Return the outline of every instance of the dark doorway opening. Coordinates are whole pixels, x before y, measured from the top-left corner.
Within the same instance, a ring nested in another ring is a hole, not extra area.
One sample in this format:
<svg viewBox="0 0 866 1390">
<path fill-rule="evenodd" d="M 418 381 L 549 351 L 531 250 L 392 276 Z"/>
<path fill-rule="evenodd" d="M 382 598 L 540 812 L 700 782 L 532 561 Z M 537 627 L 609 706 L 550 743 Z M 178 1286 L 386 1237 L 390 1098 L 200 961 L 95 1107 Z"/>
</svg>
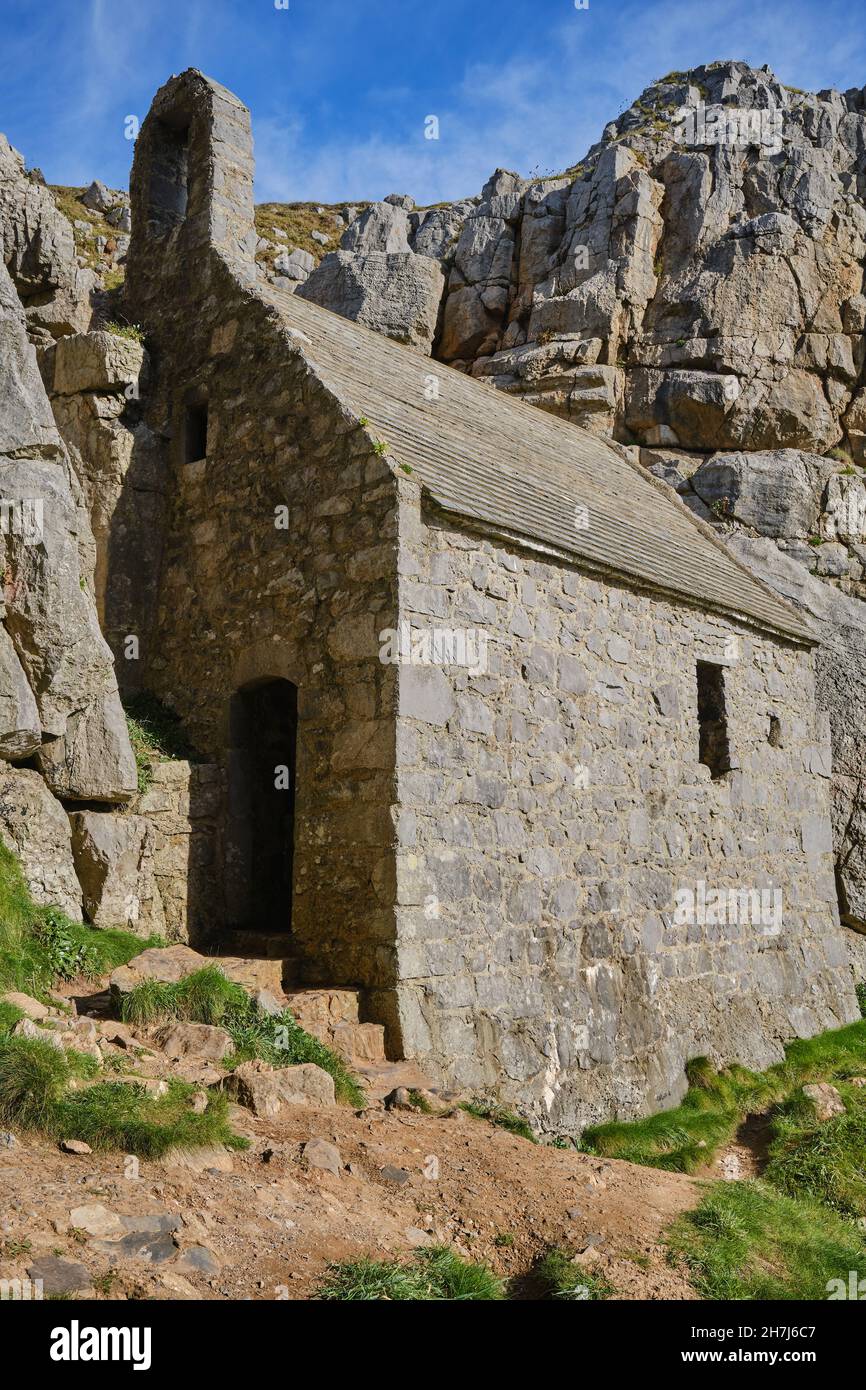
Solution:
<svg viewBox="0 0 866 1390">
<path fill-rule="evenodd" d="M 296 778 L 297 688 L 285 679 L 258 681 L 239 690 L 232 698 L 230 709 L 230 740 L 226 850 L 226 905 L 228 926 L 273 933 L 291 931 Z"/>
</svg>

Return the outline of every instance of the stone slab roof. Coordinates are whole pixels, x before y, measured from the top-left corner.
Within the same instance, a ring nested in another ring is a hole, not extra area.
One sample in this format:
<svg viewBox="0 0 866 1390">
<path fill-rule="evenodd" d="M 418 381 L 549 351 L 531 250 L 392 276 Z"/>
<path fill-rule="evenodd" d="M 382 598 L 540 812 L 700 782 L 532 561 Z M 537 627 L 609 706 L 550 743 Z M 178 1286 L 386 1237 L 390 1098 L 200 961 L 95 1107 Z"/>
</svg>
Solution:
<svg viewBox="0 0 866 1390">
<path fill-rule="evenodd" d="M 399 464 L 408 465 L 435 503 L 444 510 L 563 557 L 574 557 L 583 567 L 732 615 L 800 642 L 818 640 L 796 611 L 750 573 L 666 486 L 605 441 L 572 424 L 431 359 L 321 307 L 271 286 L 259 285 L 256 291 L 277 309 L 287 328 L 303 335 L 300 346 L 326 386 L 382 440 Z M 588 526 L 576 525 L 576 508 L 587 508 Z M 438 398 L 428 399 L 431 373 L 438 379 Z"/>
</svg>

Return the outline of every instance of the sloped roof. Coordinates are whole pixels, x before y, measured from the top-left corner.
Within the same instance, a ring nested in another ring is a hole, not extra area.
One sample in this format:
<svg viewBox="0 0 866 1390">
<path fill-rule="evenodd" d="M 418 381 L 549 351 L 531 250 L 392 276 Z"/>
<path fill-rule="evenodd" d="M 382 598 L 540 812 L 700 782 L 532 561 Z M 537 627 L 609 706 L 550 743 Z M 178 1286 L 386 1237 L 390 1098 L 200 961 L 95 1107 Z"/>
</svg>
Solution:
<svg viewBox="0 0 866 1390">
<path fill-rule="evenodd" d="M 431 359 L 321 307 L 268 285 L 257 286 L 257 292 L 278 310 L 287 327 L 304 334 L 303 351 L 324 382 L 354 414 L 369 421 L 371 429 L 444 510 L 581 561 L 586 566 L 748 621 L 799 641 L 815 642 L 816 636 L 795 611 L 750 573 L 666 486 L 601 439 L 572 424 Z M 430 373 L 438 377 L 438 398 L 424 397 Z M 588 508 L 588 526 L 580 529 L 575 523 L 576 507 Z"/>
</svg>

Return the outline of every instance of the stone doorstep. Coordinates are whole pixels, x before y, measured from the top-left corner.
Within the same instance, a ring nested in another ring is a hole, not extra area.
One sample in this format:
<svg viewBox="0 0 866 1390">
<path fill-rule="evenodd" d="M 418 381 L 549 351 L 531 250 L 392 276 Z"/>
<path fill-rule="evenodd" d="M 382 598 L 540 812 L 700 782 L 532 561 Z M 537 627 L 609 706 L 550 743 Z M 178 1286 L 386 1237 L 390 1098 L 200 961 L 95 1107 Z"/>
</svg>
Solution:
<svg viewBox="0 0 866 1390">
<path fill-rule="evenodd" d="M 430 1090 L 431 1083 L 413 1060 L 392 1062 L 374 1063 L 355 1063 L 354 1070 L 369 1099 L 374 1102 L 380 1102 L 394 1090 L 400 1088 L 408 1090 Z"/>
<path fill-rule="evenodd" d="M 329 1045 L 333 1042 L 333 1031 L 340 1024 L 359 1025 L 359 991 L 345 988 L 312 988 L 287 991 L 287 1005 L 301 1027 Z"/>
<path fill-rule="evenodd" d="M 344 1022 L 336 1025 L 332 1031 L 332 1047 L 346 1061 L 351 1064 L 371 1064 L 384 1063 L 386 1059 L 384 1048 L 384 1026 L 372 1023 L 352 1023 Z"/>
</svg>

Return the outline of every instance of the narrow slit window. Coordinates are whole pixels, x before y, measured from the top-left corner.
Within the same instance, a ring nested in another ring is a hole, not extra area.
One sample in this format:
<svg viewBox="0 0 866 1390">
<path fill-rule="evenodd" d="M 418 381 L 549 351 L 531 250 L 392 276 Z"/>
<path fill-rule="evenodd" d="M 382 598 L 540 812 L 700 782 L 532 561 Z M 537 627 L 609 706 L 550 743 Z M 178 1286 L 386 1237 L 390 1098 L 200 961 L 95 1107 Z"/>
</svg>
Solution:
<svg viewBox="0 0 866 1390">
<path fill-rule="evenodd" d="M 699 760 L 709 767 L 713 778 L 718 778 L 730 770 L 730 751 L 725 700 L 724 677 L 724 667 L 715 663 L 697 662 L 697 682 L 699 737 Z"/>
<path fill-rule="evenodd" d="M 185 409 L 184 432 L 184 456 L 186 464 L 205 459 L 207 452 L 208 426 L 208 408 L 206 402 L 188 404 Z"/>
</svg>

